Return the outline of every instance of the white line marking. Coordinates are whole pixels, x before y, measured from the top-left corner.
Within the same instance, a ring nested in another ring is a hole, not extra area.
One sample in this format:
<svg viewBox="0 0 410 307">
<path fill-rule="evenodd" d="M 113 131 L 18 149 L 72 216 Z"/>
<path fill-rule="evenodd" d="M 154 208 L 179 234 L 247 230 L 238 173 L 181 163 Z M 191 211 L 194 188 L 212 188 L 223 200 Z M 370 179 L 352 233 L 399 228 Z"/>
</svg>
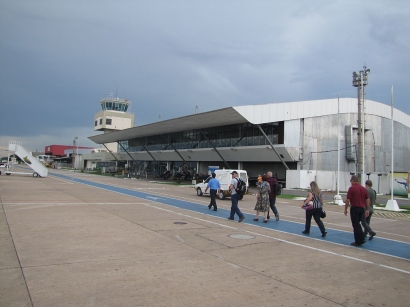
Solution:
<svg viewBox="0 0 410 307">
<path fill-rule="evenodd" d="M 69 180 L 62 178 L 54 176 L 53 175 L 53 179 L 56 179 L 62 181 L 67 184 L 73 184 L 73 182 Z"/>
<path fill-rule="evenodd" d="M 176 238 L 179 242 L 184 243 L 185 242 L 179 235 L 175 235 Z"/>
<path fill-rule="evenodd" d="M 241 267 L 230 262 L 225 260 L 224 258 L 220 257 L 217 258 L 222 261 L 227 263 L 228 265 L 232 266 L 232 267 L 237 269 Z"/>
<path fill-rule="evenodd" d="M 405 273 L 410 275 L 410 271 L 407 271 L 392 267 L 364 260 L 357 258 L 336 253 L 329 251 L 324 250 L 281 239 L 241 229 L 214 222 L 207 220 L 180 213 L 170 210 L 164 208 L 160 208 L 152 205 L 146 204 L 142 205 L 160 210 L 190 218 L 199 220 L 208 223 L 217 225 L 221 227 L 229 228 L 235 230 L 239 230 L 248 232 L 253 234 L 267 237 L 277 241 L 291 244 L 297 246 L 319 251 L 341 257 L 347 258 L 353 260 L 370 264 L 401 272 Z M 192 212 L 196 214 L 205 215 L 211 218 L 215 216 L 210 216 L 204 213 L 197 212 L 193 210 L 188 209 L 180 208 L 166 204 L 160 203 L 155 201 L 151 201 L 160 205 L 179 209 Z M 79 183 L 86 185 L 96 188 L 109 191 L 128 196 L 127 194 L 120 192 L 107 189 L 106 188 L 96 187 L 91 184 L 87 183 Z M 379 254 L 391 257 L 408 261 L 408 259 L 403 258 L 395 256 L 372 251 L 366 250 L 367 252 Z M 342 244 L 326 241 L 319 240 L 323 242 L 339 245 L 345 247 L 351 247 Z M 271 230 L 280 232 L 301 237 L 303 236 L 290 233 L 272 229 Z M 248 224 L 245 225 L 255 226 L 256 225 Z M 223 218 L 221 217 L 215 217 L 218 218 Z M 309 239 L 314 239 L 313 237 Z"/>
<path fill-rule="evenodd" d="M 99 188 L 105 190 L 129 196 L 131 196 L 120 192 L 110 190 L 105 188 L 96 187 L 90 184 L 86 183 L 79 183 L 81 184 L 88 185 L 95 188 Z M 193 202 L 192 198 L 184 197 L 180 197 L 176 198 L 173 198 L 174 199 L 185 200 L 191 202 Z M 134 189 L 124 186 L 114 185 L 110 185 L 129 190 L 136 190 L 138 189 Z M 328 225 L 335 225 L 339 227 L 343 227 L 348 228 L 351 226 L 342 225 L 338 224 L 326 223 Z M 172 198 L 167 194 L 162 194 L 157 192 L 158 195 L 161 196 L 168 198 Z M 285 216 L 290 217 L 296 219 L 304 220 L 304 218 L 297 217 L 285 215 L 282 216 L 287 217 Z M 218 206 L 222 208 L 226 208 L 229 210 L 230 206 L 228 205 L 220 205 Z M 244 212 L 248 214 L 254 214 L 254 211 L 250 212 L 246 210 L 241 210 Z M 201 203 L 207 203 L 209 199 L 203 200 L 205 201 L 200 200 Z M 345 214 L 341 212 L 336 212 L 332 211 L 332 214 L 336 213 L 337 214 L 341 214 Z M 390 240 L 403 243 L 407 243 L 409 242 L 404 242 L 391 239 L 388 240 Z M 349 231 L 338 229 L 335 230 L 346 232 L 351 232 Z M 404 237 L 409 237 L 407 236 L 395 234 L 391 234 L 394 235 Z M 393 221 L 390 219 L 383 219 L 387 221 Z M 105 183 L 101 182 L 101 184 L 107 185 L 107 183 Z M 296 210 L 300 207 L 295 207 Z M 384 233 L 381 231 L 379 231 L 379 233 Z M 377 236 L 381 239 L 383 237 Z M 286 203 L 288 202 L 284 202 L 282 203 Z M 298 222 L 292 221 L 296 223 Z M 149 195 L 147 198 L 150 197 Z M 154 200 L 151 201 L 155 202 Z M 300 224 L 304 224 L 304 221 L 303 223 Z M 194 212 L 196 211 L 191 211 Z M 382 219 L 384 218 L 379 218 Z"/>
<path fill-rule="evenodd" d="M 249 233 L 272 239 L 281 242 L 286 243 L 297 246 L 326 253 L 345 258 L 378 266 L 408 274 L 410 274 L 410 271 L 407 271 L 396 268 L 357 258 L 329 251 L 322 249 L 316 248 L 298 243 L 293 242 L 265 235 L 255 232 L 241 229 L 210 221 L 185 214 L 176 212 L 166 209 L 147 204 L 142 205 L 175 214 L 209 223 L 214 224 L 219 226 L 236 230 L 240 230 Z M 374 251 L 366 250 L 368 252 L 374 253 L 378 254 L 408 261 L 408 259 L 403 258 Z M 311 238 L 309 238 L 323 242 L 334 244 L 345 247 L 354 248 L 342 244 Z M 299 235 L 290 233 L 278 230 L 272 229 L 268 230 L 278 231 L 282 233 L 293 235 L 301 237 L 306 237 Z M 187 209 L 179 209 L 190 211 L 198 214 L 205 215 L 206 214 Z M 251 226 L 258 227 L 257 225 L 245 224 Z M 171 206 L 165 204 L 159 203 L 160 205 Z M 216 218 L 221 218 L 220 216 Z"/>
</svg>

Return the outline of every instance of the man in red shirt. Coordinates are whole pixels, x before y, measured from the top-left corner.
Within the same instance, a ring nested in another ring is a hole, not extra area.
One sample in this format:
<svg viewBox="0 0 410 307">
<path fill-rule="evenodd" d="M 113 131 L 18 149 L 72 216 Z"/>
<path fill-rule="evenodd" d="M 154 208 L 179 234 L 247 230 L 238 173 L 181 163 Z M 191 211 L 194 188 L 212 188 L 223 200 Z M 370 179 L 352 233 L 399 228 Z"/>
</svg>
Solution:
<svg viewBox="0 0 410 307">
<path fill-rule="evenodd" d="M 358 176 L 354 175 L 350 179 L 351 185 L 348 191 L 345 205 L 344 214 L 347 215 L 347 210 L 350 204 L 350 215 L 354 233 L 355 242 L 351 243 L 352 246 L 361 246 L 364 242 L 365 244 L 364 233 L 360 223 L 360 222 L 364 214 L 366 218 L 369 214 L 369 210 L 370 204 L 369 197 L 367 191 L 364 187 L 360 185 Z"/>
</svg>

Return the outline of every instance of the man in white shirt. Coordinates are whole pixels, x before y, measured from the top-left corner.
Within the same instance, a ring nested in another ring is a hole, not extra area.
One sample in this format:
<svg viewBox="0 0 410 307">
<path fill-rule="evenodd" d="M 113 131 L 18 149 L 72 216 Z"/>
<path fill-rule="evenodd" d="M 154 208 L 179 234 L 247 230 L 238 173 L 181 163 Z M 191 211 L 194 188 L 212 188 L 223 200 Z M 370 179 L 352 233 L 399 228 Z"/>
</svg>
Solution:
<svg viewBox="0 0 410 307">
<path fill-rule="evenodd" d="M 231 183 L 229 188 L 231 192 L 231 201 L 232 203 L 231 208 L 230 215 L 227 220 L 234 220 L 234 216 L 236 212 L 239 218 L 238 222 L 242 222 L 245 217 L 241 212 L 239 208 L 238 207 L 238 203 L 240 195 L 236 192 L 238 181 L 237 176 L 238 178 L 238 173 L 235 171 L 231 172 L 232 178 Z"/>
</svg>

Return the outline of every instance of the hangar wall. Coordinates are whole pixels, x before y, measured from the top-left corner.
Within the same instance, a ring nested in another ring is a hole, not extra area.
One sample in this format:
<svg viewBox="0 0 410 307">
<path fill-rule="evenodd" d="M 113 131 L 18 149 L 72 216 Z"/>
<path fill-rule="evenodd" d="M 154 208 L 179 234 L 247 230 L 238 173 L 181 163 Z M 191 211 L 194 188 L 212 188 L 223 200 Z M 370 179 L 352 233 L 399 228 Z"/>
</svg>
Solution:
<svg viewBox="0 0 410 307">
<path fill-rule="evenodd" d="M 328 115 L 320 117 L 304 118 L 303 137 L 303 156 L 299 164 L 299 169 L 304 170 L 319 170 L 330 171 L 335 170 L 335 165 L 337 165 L 338 151 L 337 153 L 338 132 L 340 133 L 340 147 L 341 151 L 340 158 L 340 169 L 346 171 L 351 171 L 355 168 L 355 164 L 350 163 L 346 160 L 344 151 L 346 146 L 345 143 L 344 129 L 345 125 L 354 125 L 356 120 L 351 114 L 340 114 L 340 127 L 338 115 Z M 356 144 L 356 139 L 352 142 Z M 338 127 L 341 129 L 338 131 Z"/>
<path fill-rule="evenodd" d="M 305 170 L 316 170 L 331 171 L 337 169 L 338 114 L 319 117 L 309 118 L 304 118 L 303 135 L 303 156 L 299 164 L 298 169 Z M 367 114 L 365 117 L 365 172 L 379 172 L 386 173 L 391 171 L 391 120 L 383 117 Z M 410 160 L 409 156 L 410 148 L 410 128 L 396 121 L 394 124 L 394 172 L 407 172 L 410 168 Z M 356 172 L 356 161 L 350 162 L 345 159 L 346 141 L 344 131 L 346 125 L 351 125 L 355 127 L 353 131 L 353 144 L 357 145 L 358 141 L 357 128 L 357 114 L 340 114 L 340 146 L 341 150 L 340 159 L 340 170 L 347 172 Z M 356 148 L 353 148 L 354 153 L 357 154 Z"/>
<path fill-rule="evenodd" d="M 410 128 L 398 122 L 394 122 L 394 172 L 407 172 L 410 168 Z M 386 118 L 381 118 L 380 130 L 381 136 L 381 141 L 376 158 L 376 171 L 385 172 L 389 172 L 391 168 L 390 169 L 391 159 L 391 120 Z"/>
</svg>

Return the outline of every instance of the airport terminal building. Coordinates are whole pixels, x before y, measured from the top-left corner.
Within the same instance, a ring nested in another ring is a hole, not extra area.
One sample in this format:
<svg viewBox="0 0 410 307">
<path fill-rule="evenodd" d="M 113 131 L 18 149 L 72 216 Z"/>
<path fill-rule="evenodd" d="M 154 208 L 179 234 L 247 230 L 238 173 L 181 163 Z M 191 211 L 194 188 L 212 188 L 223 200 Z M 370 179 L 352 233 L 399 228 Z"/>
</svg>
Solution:
<svg viewBox="0 0 410 307">
<path fill-rule="evenodd" d="M 246 169 L 251 177 L 269 171 L 276 173 L 279 179 L 285 180 L 290 171 L 296 171 L 300 174 L 321 171 L 334 173 L 338 168 L 338 159 L 341 173 L 357 173 L 358 115 L 358 98 L 333 99 L 251 105 L 231 107 L 172 119 L 88 137 L 97 144 L 118 143 L 117 153 L 111 153 L 111 160 L 125 161 L 130 168 L 140 171 L 147 170 L 157 174 L 168 170 L 175 171 L 186 170 L 192 173 L 207 173 L 210 167 Z M 367 173 L 383 173 L 387 174 L 391 171 L 392 135 L 391 106 L 366 99 L 364 106 L 364 126 L 365 130 L 364 143 L 364 168 Z M 394 172 L 407 172 L 410 168 L 410 116 L 394 108 Z"/>
</svg>

